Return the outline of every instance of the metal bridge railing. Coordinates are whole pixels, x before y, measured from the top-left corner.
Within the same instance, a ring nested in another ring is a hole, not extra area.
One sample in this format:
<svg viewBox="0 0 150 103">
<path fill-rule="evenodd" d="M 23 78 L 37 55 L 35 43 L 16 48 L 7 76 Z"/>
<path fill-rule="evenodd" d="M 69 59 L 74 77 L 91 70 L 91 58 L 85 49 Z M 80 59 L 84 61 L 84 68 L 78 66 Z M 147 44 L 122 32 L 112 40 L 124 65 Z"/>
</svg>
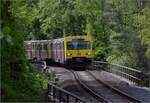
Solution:
<svg viewBox="0 0 150 103">
<path fill-rule="evenodd" d="M 75 103 L 85 103 L 87 102 L 83 99 L 65 90 L 57 86 L 53 83 L 51 82 L 49 82 L 48 85 L 48 97 L 49 97 L 56 102 L 60 102 L 60 103 L 62 102 L 67 103 L 72 103 L 70 102 Z"/>
<path fill-rule="evenodd" d="M 149 87 L 149 76 L 142 73 L 141 71 L 128 67 L 116 64 L 107 63 L 107 62 L 98 61 L 94 61 L 93 63 L 93 67 L 97 70 L 100 70 L 101 69 L 115 74 L 125 78 L 140 86 L 145 86 Z"/>
</svg>

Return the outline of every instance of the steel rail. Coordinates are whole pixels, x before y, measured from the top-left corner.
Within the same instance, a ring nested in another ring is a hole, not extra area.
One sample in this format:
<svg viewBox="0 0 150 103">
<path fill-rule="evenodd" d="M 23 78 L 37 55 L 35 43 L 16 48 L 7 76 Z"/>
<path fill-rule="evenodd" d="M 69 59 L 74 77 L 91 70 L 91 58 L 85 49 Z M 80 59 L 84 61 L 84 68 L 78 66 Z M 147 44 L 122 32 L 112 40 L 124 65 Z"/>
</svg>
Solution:
<svg viewBox="0 0 150 103">
<path fill-rule="evenodd" d="M 78 72 L 74 72 L 72 69 L 71 71 L 73 74 L 78 83 L 82 86 L 82 88 L 89 92 L 91 95 L 99 101 L 105 103 L 112 103 L 106 99 L 95 92 L 91 89 L 84 83 L 83 83 L 81 79 L 80 81 L 80 78 L 78 74 L 76 73 Z"/>
<path fill-rule="evenodd" d="M 87 73 L 91 76 L 97 81 L 105 86 L 109 88 L 120 95 L 125 97 L 131 100 L 132 101 L 134 101 L 134 103 L 141 103 L 144 101 L 139 100 L 136 98 L 118 89 L 110 85 L 109 84 L 102 81 L 96 77 L 95 78 L 95 74 L 94 76 L 90 71 L 86 70 Z"/>
</svg>

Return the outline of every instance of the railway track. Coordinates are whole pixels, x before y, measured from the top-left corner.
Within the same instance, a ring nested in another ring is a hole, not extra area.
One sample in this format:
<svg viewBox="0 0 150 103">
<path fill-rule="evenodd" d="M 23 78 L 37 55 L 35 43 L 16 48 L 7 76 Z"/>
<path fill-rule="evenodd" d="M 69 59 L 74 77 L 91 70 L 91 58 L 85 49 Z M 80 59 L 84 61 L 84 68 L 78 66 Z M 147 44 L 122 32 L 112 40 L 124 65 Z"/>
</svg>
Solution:
<svg viewBox="0 0 150 103">
<path fill-rule="evenodd" d="M 110 101 L 109 101 L 103 97 L 98 94 L 94 91 L 88 87 L 88 85 L 83 82 L 80 78 L 78 73 L 75 71 L 71 70 L 71 71 L 73 74 L 75 78 L 82 87 L 83 88 L 96 99 L 100 102 L 106 103 L 110 103 Z"/>
<path fill-rule="evenodd" d="M 96 78 L 97 77 L 90 72 L 88 71 L 72 71 L 72 72 L 74 75 L 79 84 L 89 93 L 96 99 L 100 102 L 109 103 L 141 103 L 141 101 L 140 101 L 135 98 L 131 97 L 128 95 L 104 83 L 98 79 Z"/>
<path fill-rule="evenodd" d="M 110 89 L 115 93 L 116 93 L 121 96 L 129 100 L 130 103 L 142 103 L 142 101 L 141 101 L 136 98 L 131 96 L 126 93 L 125 93 L 118 89 L 113 87 L 113 86 L 110 85 L 105 83 L 99 79 L 93 74 L 89 71 L 85 71 L 91 76 L 98 82 L 109 89 Z"/>
<path fill-rule="evenodd" d="M 76 80 L 72 72 L 69 72 L 71 71 L 63 68 L 59 68 L 55 67 L 56 68 L 49 68 L 51 72 L 52 71 L 54 72 L 55 70 L 56 75 L 60 75 L 58 76 L 60 80 L 60 81 L 62 80 L 63 82 L 59 82 L 59 84 L 56 84 L 67 91 L 71 92 L 71 93 L 80 97 L 85 100 L 86 100 L 87 103 L 93 103 L 91 102 L 96 103 L 100 102 L 93 97 L 79 85 L 77 84 L 79 84 Z M 73 99 L 72 101 L 74 101 Z M 70 99 L 71 101 L 71 98 Z"/>
</svg>

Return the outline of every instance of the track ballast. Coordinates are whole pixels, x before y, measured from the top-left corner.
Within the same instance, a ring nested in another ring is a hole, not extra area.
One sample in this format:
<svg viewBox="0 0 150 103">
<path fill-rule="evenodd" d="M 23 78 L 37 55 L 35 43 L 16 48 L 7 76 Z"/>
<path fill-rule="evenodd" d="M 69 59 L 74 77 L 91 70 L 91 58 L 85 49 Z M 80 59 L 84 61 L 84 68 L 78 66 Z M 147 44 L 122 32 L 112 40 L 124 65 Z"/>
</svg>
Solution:
<svg viewBox="0 0 150 103">
<path fill-rule="evenodd" d="M 120 91 L 115 88 L 111 87 L 111 86 L 104 83 L 98 79 L 89 71 L 75 71 L 71 70 L 71 71 L 74 75 L 76 79 L 83 89 L 84 88 L 89 93 L 96 99 L 101 102 L 108 103 L 138 103 L 142 102 L 140 101 L 135 98 L 131 97 L 128 95 Z"/>
</svg>

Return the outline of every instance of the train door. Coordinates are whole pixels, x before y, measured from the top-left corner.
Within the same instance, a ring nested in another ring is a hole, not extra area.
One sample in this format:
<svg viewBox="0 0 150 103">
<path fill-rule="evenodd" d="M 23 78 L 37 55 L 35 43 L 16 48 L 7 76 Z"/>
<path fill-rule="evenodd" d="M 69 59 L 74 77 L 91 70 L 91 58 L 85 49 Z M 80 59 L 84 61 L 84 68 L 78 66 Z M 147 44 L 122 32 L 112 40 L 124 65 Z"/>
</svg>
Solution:
<svg viewBox="0 0 150 103">
<path fill-rule="evenodd" d="M 49 40 L 48 43 L 47 47 L 49 48 L 47 48 L 48 52 L 48 59 L 51 59 L 51 50 L 52 52 L 51 48 L 52 50 L 51 46 L 51 42 Z"/>
<path fill-rule="evenodd" d="M 55 40 L 53 43 L 53 60 L 56 62 L 58 62 L 58 44 Z"/>
<path fill-rule="evenodd" d="M 54 42 L 52 40 L 51 45 L 51 54 L 52 52 L 51 56 L 53 62 L 54 60 Z"/>
<path fill-rule="evenodd" d="M 39 61 L 41 59 L 40 56 L 40 42 L 37 42 L 37 50 L 38 54 L 37 54 Z"/>
<path fill-rule="evenodd" d="M 58 46 L 58 42 L 56 42 L 56 62 L 58 62 L 58 58 L 59 56 L 58 55 L 59 51 L 57 50 L 59 50 Z"/>
<path fill-rule="evenodd" d="M 61 51 L 62 49 L 62 62 L 63 64 L 65 60 L 64 59 L 64 54 L 65 56 L 64 52 L 65 54 L 64 49 L 64 41 L 62 41 L 62 46 L 61 44 L 62 48 Z"/>
<path fill-rule="evenodd" d="M 33 54 L 32 58 L 35 58 L 35 44 L 36 43 L 32 42 L 32 54 Z"/>
<path fill-rule="evenodd" d="M 57 40 L 56 45 L 56 62 L 59 62 L 59 42 Z"/>
<path fill-rule="evenodd" d="M 55 42 L 54 46 L 55 44 L 54 49 L 55 47 L 54 51 L 54 55 L 55 53 L 54 57 L 55 63 L 57 60 L 57 43 Z"/>
<path fill-rule="evenodd" d="M 40 58 L 39 57 L 39 42 L 35 42 L 35 51 L 36 57 L 39 61 Z"/>
<path fill-rule="evenodd" d="M 30 43 L 29 46 L 29 58 L 32 59 L 32 43 Z"/>
<path fill-rule="evenodd" d="M 41 57 L 43 60 L 44 56 L 44 44 L 45 43 L 41 42 L 41 45 L 42 49 L 41 51 L 42 57 Z"/>
<path fill-rule="evenodd" d="M 47 56 L 48 53 L 47 48 L 47 42 L 45 42 L 44 45 L 44 59 L 48 58 L 48 54 Z"/>
<path fill-rule="evenodd" d="M 37 49 L 36 42 L 34 42 L 34 48 L 35 58 L 38 59 L 37 56 Z"/>
<path fill-rule="evenodd" d="M 61 42 L 59 40 L 58 45 L 58 62 L 61 63 L 61 58 L 62 60 L 61 53 Z"/>
<path fill-rule="evenodd" d="M 57 45 L 57 62 L 60 62 L 60 42 L 58 42 Z"/>
<path fill-rule="evenodd" d="M 53 40 L 52 45 L 52 60 L 55 61 L 55 51 L 54 53 L 55 49 L 55 45 Z"/>
<path fill-rule="evenodd" d="M 47 40 L 46 42 L 46 46 L 47 50 L 46 48 L 46 55 L 47 53 L 46 59 L 50 58 L 49 57 L 49 44 Z"/>
<path fill-rule="evenodd" d="M 39 42 L 39 58 L 42 59 L 42 49 L 41 42 Z"/>
<path fill-rule="evenodd" d="M 57 62 L 57 41 L 55 44 L 55 48 L 54 46 L 55 50 L 54 49 L 55 56 L 54 54 L 55 58 L 54 56 L 55 62 Z"/>
<path fill-rule="evenodd" d="M 32 43 L 31 42 L 27 43 L 26 47 L 27 45 L 26 49 L 27 47 L 27 57 L 28 59 L 32 59 Z"/>
<path fill-rule="evenodd" d="M 63 63 L 64 61 L 64 57 L 63 54 L 64 56 L 63 47 L 64 49 L 63 45 L 63 41 L 61 41 L 60 44 L 60 62 Z"/>
</svg>

